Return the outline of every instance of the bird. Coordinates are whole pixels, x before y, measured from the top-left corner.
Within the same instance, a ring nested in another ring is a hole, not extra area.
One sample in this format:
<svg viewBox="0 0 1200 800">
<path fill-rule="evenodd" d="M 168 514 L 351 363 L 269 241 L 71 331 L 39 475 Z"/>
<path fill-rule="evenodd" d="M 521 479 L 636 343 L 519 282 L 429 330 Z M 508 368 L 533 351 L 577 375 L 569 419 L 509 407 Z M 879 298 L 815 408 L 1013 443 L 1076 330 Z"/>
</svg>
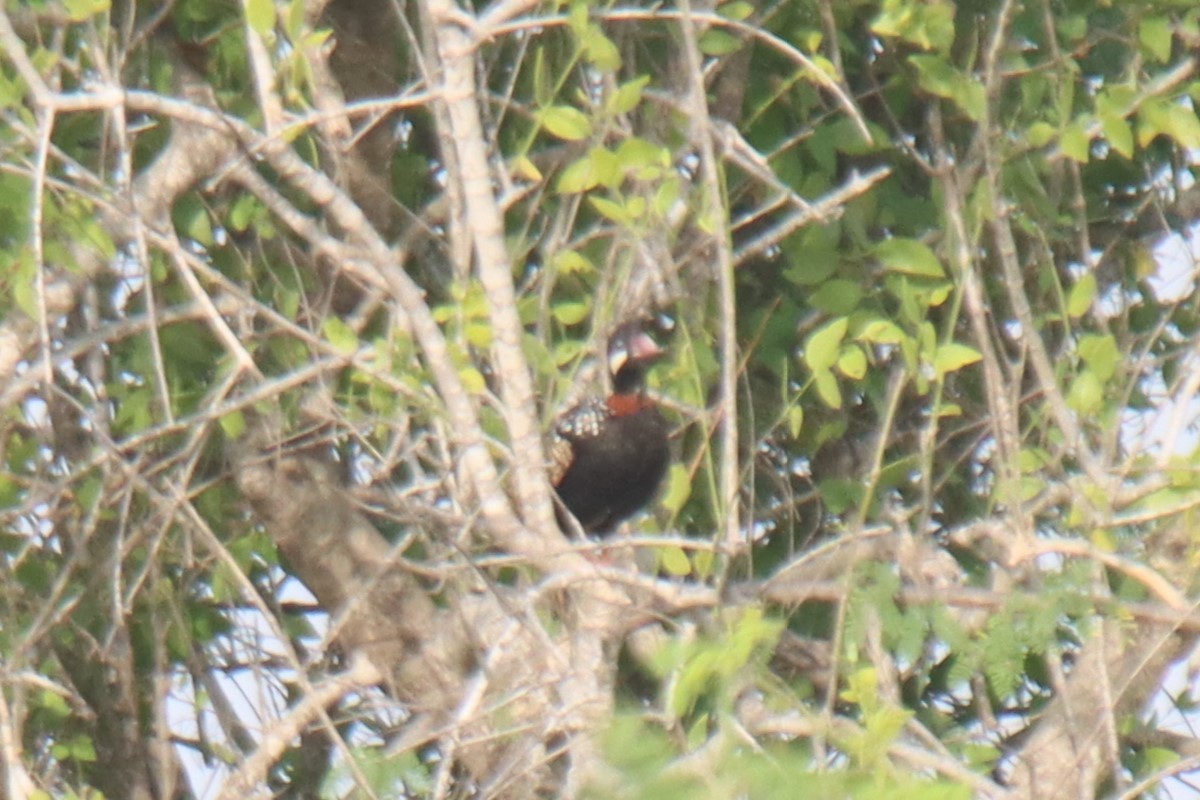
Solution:
<svg viewBox="0 0 1200 800">
<path fill-rule="evenodd" d="M 561 504 L 557 514 L 560 527 L 565 531 L 575 530 L 562 511 L 569 512 L 586 534 L 601 537 L 612 534 L 618 524 L 638 511 L 653 498 L 667 469 L 669 458 L 669 424 L 645 390 L 645 371 L 666 353 L 647 332 L 643 321 L 630 321 L 617 326 L 607 343 L 607 362 L 613 389 L 608 397 L 594 397 L 584 400 L 560 415 L 554 424 L 552 449 L 551 480 Z"/>
</svg>

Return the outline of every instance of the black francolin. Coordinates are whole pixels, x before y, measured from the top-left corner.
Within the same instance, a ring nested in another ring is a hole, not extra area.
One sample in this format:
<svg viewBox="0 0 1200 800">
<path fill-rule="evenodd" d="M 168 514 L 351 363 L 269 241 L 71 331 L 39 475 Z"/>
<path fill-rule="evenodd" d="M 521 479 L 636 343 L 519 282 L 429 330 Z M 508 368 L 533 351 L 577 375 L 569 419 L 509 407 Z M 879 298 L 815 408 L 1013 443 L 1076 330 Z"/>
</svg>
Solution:
<svg viewBox="0 0 1200 800">
<path fill-rule="evenodd" d="M 665 353 L 638 322 L 627 322 L 618 327 L 608 340 L 607 361 L 612 381 L 612 394 L 606 398 L 590 398 L 571 408 L 557 419 L 554 431 L 551 478 L 563 507 L 572 514 L 586 533 L 601 536 L 611 534 L 617 525 L 647 504 L 653 497 L 666 470 L 669 458 L 668 423 L 645 392 L 645 369 Z M 559 524 L 567 532 L 573 529 L 559 508 Z"/>
</svg>

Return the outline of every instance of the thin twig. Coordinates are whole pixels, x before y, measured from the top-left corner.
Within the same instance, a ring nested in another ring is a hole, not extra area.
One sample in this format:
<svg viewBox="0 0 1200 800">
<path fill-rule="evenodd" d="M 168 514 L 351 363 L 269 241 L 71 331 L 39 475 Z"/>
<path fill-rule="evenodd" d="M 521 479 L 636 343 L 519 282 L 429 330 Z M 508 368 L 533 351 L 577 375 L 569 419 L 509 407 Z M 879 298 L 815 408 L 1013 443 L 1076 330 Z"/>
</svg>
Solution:
<svg viewBox="0 0 1200 800">
<path fill-rule="evenodd" d="M 45 186 L 51 137 L 56 116 L 52 110 L 42 109 L 38 114 L 37 144 L 33 178 L 33 200 L 31 212 L 31 229 L 38 317 L 38 326 L 41 354 L 40 362 L 43 380 L 47 386 L 54 382 L 46 291 L 46 271 L 43 224 L 44 220 Z"/>
<path fill-rule="evenodd" d="M 205 319 L 213 333 L 225 346 L 237 365 L 238 370 L 262 377 L 252 357 L 217 309 L 213 301 L 181 255 L 182 249 L 178 242 L 174 241 L 169 251 L 169 257 L 178 274 L 194 299 L 206 313 Z"/>
<path fill-rule="evenodd" d="M 256 751 L 242 761 L 238 769 L 225 782 L 216 800 L 240 800 L 252 796 L 255 790 L 266 778 L 269 771 L 310 723 L 325 714 L 325 710 L 346 695 L 363 689 L 380 681 L 382 676 L 366 657 L 352 654 L 348 669 L 313 685 L 287 714 L 275 722 L 265 731 Z"/>
<path fill-rule="evenodd" d="M 700 55 L 697 43 L 698 33 L 689 0 L 681 0 L 681 23 L 689 80 L 689 109 L 693 139 L 699 148 L 705 204 L 700 228 L 709 230 L 716 256 L 714 268 L 717 285 L 719 309 L 720 388 L 721 394 L 720 510 L 724 525 L 723 539 L 727 547 L 735 549 L 741 538 L 739 499 L 737 371 L 737 308 L 733 277 L 734 266 L 728 216 L 724 201 L 724 189 L 719 172 L 706 96 Z"/>
<path fill-rule="evenodd" d="M 862 174 L 855 174 L 841 186 L 810 204 L 810 211 L 798 211 L 777 225 L 748 241 L 735 251 L 732 256 L 735 264 L 741 265 L 748 259 L 761 254 L 780 243 L 792 233 L 810 222 L 831 217 L 847 203 L 854 198 L 864 194 L 874 186 L 892 174 L 891 168 L 882 165 Z"/>
<path fill-rule="evenodd" d="M 24 766 L 22 755 L 22 735 L 15 727 L 15 721 L 4 692 L 0 686 L 0 761 L 3 765 L 0 769 L 5 778 L 4 787 L 5 797 L 15 800 L 27 800 L 33 797 L 37 788 Z"/>
<path fill-rule="evenodd" d="M 492 352 L 515 460 L 514 475 L 520 509 L 538 539 L 558 533 L 545 468 L 546 460 L 538 421 L 532 379 L 522 346 L 524 331 L 518 312 L 512 265 L 505 244 L 503 220 L 493 192 L 484 135 L 477 105 L 472 41 L 463 29 L 449 21 L 452 8 L 450 0 L 427 0 L 428 13 L 435 23 L 443 74 L 442 98 L 447 107 L 451 135 L 458 158 L 467 221 L 474 246 L 477 272 L 489 299 L 489 313 L 493 331 Z"/>
<path fill-rule="evenodd" d="M 767 31 L 746 22 L 723 17 L 713 12 L 691 11 L 692 22 L 720 28 L 727 28 L 757 41 L 779 52 L 803 68 L 816 83 L 831 93 L 855 125 L 862 138 L 869 143 L 873 140 L 863 115 L 842 87 L 804 53 L 785 40 Z M 685 12 L 658 7 L 652 9 L 618 8 L 596 12 L 597 18 L 609 21 L 633 21 L 640 22 L 680 20 Z M 568 20 L 565 14 L 535 17 L 528 17 L 496 25 L 480 33 L 489 37 L 519 31 L 535 31 L 543 28 L 566 25 Z"/>
</svg>

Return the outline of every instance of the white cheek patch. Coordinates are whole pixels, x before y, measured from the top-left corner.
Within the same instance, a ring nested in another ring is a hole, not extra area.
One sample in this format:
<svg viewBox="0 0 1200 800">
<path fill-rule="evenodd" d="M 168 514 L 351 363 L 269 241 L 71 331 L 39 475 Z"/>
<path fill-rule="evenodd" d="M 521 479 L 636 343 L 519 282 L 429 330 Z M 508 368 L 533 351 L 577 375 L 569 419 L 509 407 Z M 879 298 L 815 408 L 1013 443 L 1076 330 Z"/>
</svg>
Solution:
<svg viewBox="0 0 1200 800">
<path fill-rule="evenodd" d="M 609 353 L 608 358 L 608 369 L 610 375 L 616 375 L 628 360 L 628 355 L 624 349 L 621 348 Z"/>
</svg>

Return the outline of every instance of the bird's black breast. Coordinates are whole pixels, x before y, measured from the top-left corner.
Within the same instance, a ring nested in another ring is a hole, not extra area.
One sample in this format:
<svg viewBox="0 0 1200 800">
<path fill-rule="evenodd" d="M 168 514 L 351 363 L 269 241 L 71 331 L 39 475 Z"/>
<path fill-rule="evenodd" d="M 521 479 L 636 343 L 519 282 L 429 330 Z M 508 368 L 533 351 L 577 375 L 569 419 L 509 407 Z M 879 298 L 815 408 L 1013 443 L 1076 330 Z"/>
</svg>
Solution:
<svg viewBox="0 0 1200 800">
<path fill-rule="evenodd" d="M 647 407 L 632 414 L 604 417 L 588 436 L 565 435 L 571 446 L 571 461 L 556 487 L 563 504 L 574 514 L 586 532 L 600 534 L 610 533 L 617 524 L 647 504 L 657 491 L 669 459 L 667 422 L 655 407 Z"/>
</svg>

